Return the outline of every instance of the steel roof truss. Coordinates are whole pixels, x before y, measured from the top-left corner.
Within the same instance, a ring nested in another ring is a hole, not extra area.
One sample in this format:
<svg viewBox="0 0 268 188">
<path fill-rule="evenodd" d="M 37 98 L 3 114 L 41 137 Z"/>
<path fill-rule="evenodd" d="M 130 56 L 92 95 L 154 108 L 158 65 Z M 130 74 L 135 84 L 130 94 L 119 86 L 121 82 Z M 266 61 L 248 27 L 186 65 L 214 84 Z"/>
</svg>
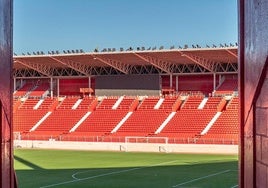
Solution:
<svg viewBox="0 0 268 188">
<path fill-rule="evenodd" d="M 106 58 L 102 58 L 97 56 L 93 56 L 94 58 L 95 59 L 100 61 L 114 68 L 115 69 L 116 69 L 125 74 L 128 74 L 129 73 L 129 69 L 131 67 L 127 64 L 125 64 L 120 61 Z"/>
<path fill-rule="evenodd" d="M 237 73 L 238 71 L 238 69 L 237 64 L 233 63 L 228 63 L 224 64 L 218 63 L 217 66 L 217 72 L 227 72 L 225 73 L 229 72 L 233 72 Z"/>
<path fill-rule="evenodd" d="M 21 77 L 21 78 L 30 77 L 48 77 L 44 75 L 43 75 L 39 72 L 36 71 L 32 69 L 21 69 L 17 70 L 13 69 L 13 77 L 18 77 L 16 78 Z"/>
<path fill-rule="evenodd" d="M 238 64 L 232 63 L 228 63 L 230 67 L 231 68 L 236 72 L 238 72 Z M 230 70 L 230 69 L 229 68 L 229 70 Z"/>
<path fill-rule="evenodd" d="M 142 65 L 140 66 L 135 66 L 131 67 L 130 72 L 128 73 L 133 74 L 149 74 L 162 73 L 162 71 L 153 66 L 148 66 Z"/>
<path fill-rule="evenodd" d="M 209 60 L 202 57 L 197 56 L 195 55 L 184 53 L 180 51 L 178 51 L 181 55 L 182 56 L 186 57 L 187 58 L 195 63 L 200 65 L 207 69 L 208 70 L 212 72 L 214 72 L 214 68 L 215 68 L 214 66 L 215 62 L 209 61 Z"/>
<path fill-rule="evenodd" d="M 52 76 L 52 72 L 53 68 L 44 64 L 34 63 L 27 61 L 27 62 L 20 60 L 16 60 L 16 62 L 21 64 L 29 68 L 39 72 L 42 74 L 46 75 L 46 76 L 50 77 Z"/>
<path fill-rule="evenodd" d="M 205 72 L 205 70 L 202 66 L 195 64 L 180 64 L 176 65 L 176 66 L 173 72 L 176 73 L 188 73 Z"/>
<path fill-rule="evenodd" d="M 166 61 L 159 58 L 157 58 L 150 56 L 147 55 L 134 53 L 136 56 L 145 61 L 151 64 L 165 72 L 169 74 L 172 74 L 171 68 L 172 64 Z"/>
<path fill-rule="evenodd" d="M 194 72 L 204 72 L 207 70 L 205 69 L 201 66 L 197 64 L 194 64 Z"/>
<path fill-rule="evenodd" d="M 70 60 L 59 58 L 61 59 L 50 56 L 50 58 L 62 64 L 75 70 L 85 75 L 85 76 L 89 76 L 88 71 L 88 66 L 84 65 L 83 65 L 80 63 Z"/>
</svg>

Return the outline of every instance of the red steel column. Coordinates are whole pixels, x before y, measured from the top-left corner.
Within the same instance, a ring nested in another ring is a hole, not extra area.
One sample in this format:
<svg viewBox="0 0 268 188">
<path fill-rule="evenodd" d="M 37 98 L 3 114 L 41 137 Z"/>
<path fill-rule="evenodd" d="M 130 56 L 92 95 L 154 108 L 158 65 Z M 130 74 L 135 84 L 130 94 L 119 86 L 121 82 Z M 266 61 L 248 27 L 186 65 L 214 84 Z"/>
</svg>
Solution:
<svg viewBox="0 0 268 188">
<path fill-rule="evenodd" d="M 12 128 L 12 89 L 13 91 L 12 70 L 13 61 L 12 58 L 12 33 L 13 4 L 13 0 L 0 0 L 0 125 L 1 129 L 0 133 L 1 141 L 1 153 L 0 157 L 1 163 L 0 188 L 11 188 L 15 187 L 15 176 L 13 166 L 13 141 L 12 137 L 13 133 Z"/>
<path fill-rule="evenodd" d="M 239 70 L 239 83 L 238 81 L 239 88 L 240 106 L 239 111 L 239 115 L 240 119 L 239 120 L 240 124 L 239 139 L 240 137 L 239 150 L 239 186 L 240 188 L 244 188 L 244 179 L 245 159 L 244 154 L 245 156 L 245 152 L 244 145 L 245 147 L 244 136 L 244 48 L 245 50 L 244 43 L 245 42 L 244 38 L 245 28 L 244 30 L 245 25 L 244 20 L 244 0 L 240 0 L 238 6 L 239 27 L 238 28 L 239 38 L 238 36 L 239 44 L 238 54 Z"/>
<path fill-rule="evenodd" d="M 268 67 L 268 4 L 268 0 L 239 0 L 239 65 L 240 63 L 239 72 L 239 88 L 241 99 L 240 123 L 241 127 L 240 158 L 240 187 L 245 188 L 259 188 L 268 187 Z"/>
</svg>

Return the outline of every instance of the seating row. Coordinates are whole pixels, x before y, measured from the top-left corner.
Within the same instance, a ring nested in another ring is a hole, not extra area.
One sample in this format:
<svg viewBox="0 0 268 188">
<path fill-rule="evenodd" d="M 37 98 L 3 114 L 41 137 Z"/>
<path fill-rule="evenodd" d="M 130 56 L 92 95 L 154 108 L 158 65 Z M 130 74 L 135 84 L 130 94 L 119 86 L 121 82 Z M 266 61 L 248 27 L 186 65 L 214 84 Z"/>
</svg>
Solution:
<svg viewBox="0 0 268 188">
<path fill-rule="evenodd" d="M 228 140 L 228 135 L 238 135 L 238 98 L 234 97 L 228 102 L 226 107 L 222 112 L 220 116 L 205 135 L 199 135 L 201 133 L 217 112 L 217 107 L 224 98 L 214 97 L 209 97 L 203 108 L 199 109 L 199 104 L 205 99 L 204 96 L 189 97 L 181 102 L 180 106 L 170 120 L 166 121 L 172 112 L 172 107 L 180 98 L 176 97 L 172 98 L 148 98 L 140 99 L 135 110 L 131 111 L 130 108 L 137 98 L 124 98 L 116 108 L 112 109 L 119 98 L 105 98 L 101 100 L 97 98 L 69 98 L 55 99 L 47 98 L 42 101 L 35 99 L 29 99 L 22 101 L 14 101 L 14 131 L 31 138 L 35 135 L 38 135 L 38 139 L 41 139 L 40 135 L 44 134 L 44 139 L 53 138 L 62 139 L 68 136 L 68 141 L 73 137 L 74 141 L 78 137 L 92 136 L 113 137 L 139 136 L 179 138 L 184 137 L 199 139 L 210 137 L 206 135 L 220 135 L 219 138 L 222 139 L 224 134 Z M 113 134 L 112 132 L 115 128 L 124 118 L 123 122 Z M 160 132 L 156 133 L 160 126 L 163 126 Z M 90 107 L 94 104 L 94 108 Z M 36 107 L 37 103 L 40 106 Z M 75 124 L 78 127 L 74 128 Z M 83 121 L 80 120 L 85 117 Z"/>
</svg>

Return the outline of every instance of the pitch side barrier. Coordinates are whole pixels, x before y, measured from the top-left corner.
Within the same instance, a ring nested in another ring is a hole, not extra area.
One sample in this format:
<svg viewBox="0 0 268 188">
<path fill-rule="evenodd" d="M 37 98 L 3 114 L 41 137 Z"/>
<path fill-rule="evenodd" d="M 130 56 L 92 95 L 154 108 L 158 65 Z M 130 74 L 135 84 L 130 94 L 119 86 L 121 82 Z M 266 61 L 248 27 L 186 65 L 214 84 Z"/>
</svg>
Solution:
<svg viewBox="0 0 268 188">
<path fill-rule="evenodd" d="M 77 150 L 100 151 L 105 151 L 128 152 L 149 152 L 172 153 L 199 153 L 222 154 L 231 154 L 238 155 L 238 145 L 201 144 L 176 144 L 154 143 L 136 143 L 114 142 L 82 142 L 58 141 L 52 140 L 48 141 L 28 140 L 14 140 L 14 148 L 21 149 L 21 148 L 34 149 L 58 149 Z"/>
<path fill-rule="evenodd" d="M 232 145 L 238 145 L 238 137 L 236 140 L 233 136 L 233 138 L 200 138 L 180 137 L 171 137 L 173 138 L 165 137 L 153 137 L 131 136 L 125 136 L 127 137 L 121 136 L 85 136 L 87 135 L 81 136 L 70 136 L 58 137 L 51 135 L 30 135 L 32 136 L 26 135 L 22 135 L 18 132 L 15 132 L 14 135 L 15 140 L 20 141 L 26 140 L 47 141 L 73 142 L 93 142 L 100 143 L 104 142 L 109 143 L 146 143 L 151 144 L 149 143 L 164 144 L 205 144 Z"/>
</svg>

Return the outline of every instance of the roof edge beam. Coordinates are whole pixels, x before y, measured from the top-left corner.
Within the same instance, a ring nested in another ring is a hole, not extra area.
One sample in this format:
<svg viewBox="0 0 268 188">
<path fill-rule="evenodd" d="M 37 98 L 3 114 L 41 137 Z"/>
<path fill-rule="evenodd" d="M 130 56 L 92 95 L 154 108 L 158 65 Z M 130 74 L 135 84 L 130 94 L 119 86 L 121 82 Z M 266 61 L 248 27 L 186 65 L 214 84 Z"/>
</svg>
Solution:
<svg viewBox="0 0 268 188">
<path fill-rule="evenodd" d="M 233 56 L 233 57 L 238 58 L 238 55 L 232 52 L 231 50 L 227 49 L 226 50 L 227 52 Z"/>
</svg>

